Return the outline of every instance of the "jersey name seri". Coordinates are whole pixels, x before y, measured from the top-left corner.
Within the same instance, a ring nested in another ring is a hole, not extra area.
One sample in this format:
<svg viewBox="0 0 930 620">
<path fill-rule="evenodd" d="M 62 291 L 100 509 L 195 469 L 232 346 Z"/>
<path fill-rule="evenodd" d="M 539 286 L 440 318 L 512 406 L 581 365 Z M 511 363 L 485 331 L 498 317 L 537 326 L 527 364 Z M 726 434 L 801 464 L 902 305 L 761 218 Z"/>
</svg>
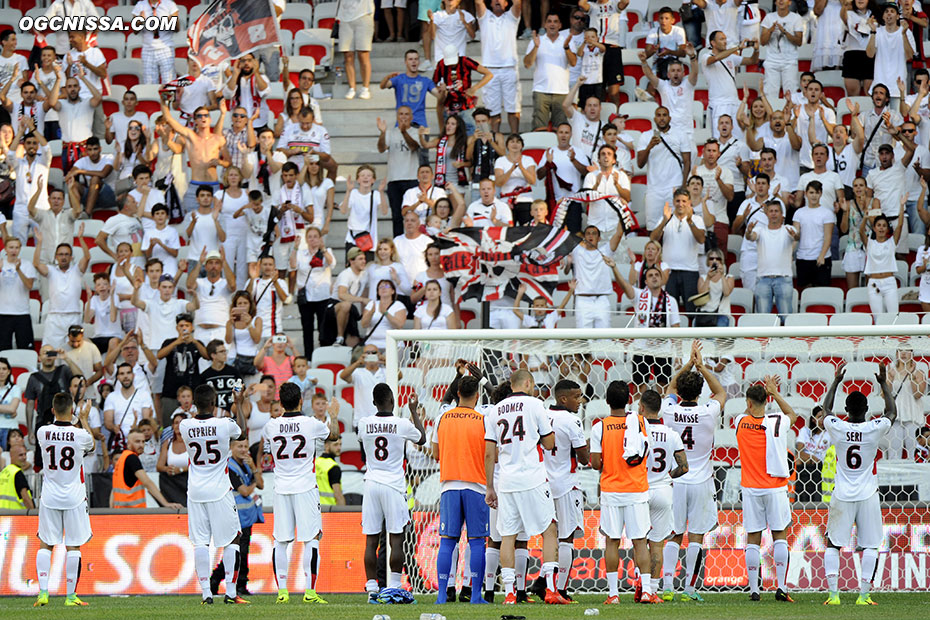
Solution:
<svg viewBox="0 0 930 620">
<path fill-rule="evenodd" d="M 859 501 L 867 499 L 878 491 L 878 481 L 875 463 L 880 442 L 893 426 L 885 416 L 865 422 L 857 423 L 842 420 L 832 415 L 825 418 L 824 426 L 832 442 L 836 448 L 837 469 L 832 497 L 844 501 Z"/>
</svg>

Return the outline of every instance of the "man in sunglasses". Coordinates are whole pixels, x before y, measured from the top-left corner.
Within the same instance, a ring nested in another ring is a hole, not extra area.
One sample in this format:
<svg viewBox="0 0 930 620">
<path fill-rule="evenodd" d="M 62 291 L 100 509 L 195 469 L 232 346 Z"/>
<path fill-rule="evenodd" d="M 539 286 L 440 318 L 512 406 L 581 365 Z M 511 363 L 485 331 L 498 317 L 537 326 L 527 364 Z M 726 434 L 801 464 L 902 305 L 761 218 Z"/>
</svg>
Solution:
<svg viewBox="0 0 930 620">
<path fill-rule="evenodd" d="M 200 262 L 205 266 L 206 277 L 198 277 L 200 271 L 192 268 L 187 275 L 187 290 L 196 290 L 199 307 L 196 312 L 194 337 L 202 342 L 208 343 L 215 339 L 224 340 L 226 332 L 226 323 L 229 317 L 229 310 L 232 293 L 236 291 L 236 279 L 235 274 L 226 259 L 224 245 L 219 243 L 219 251 L 203 249 Z"/>
<path fill-rule="evenodd" d="M 194 129 L 189 129 L 178 121 L 171 113 L 163 98 L 161 102 L 161 112 L 171 128 L 187 140 L 187 149 L 190 168 L 190 183 L 180 203 L 185 214 L 197 209 L 197 188 L 204 184 L 214 189 L 219 189 L 216 166 L 221 165 L 225 166 L 230 164 L 227 154 L 225 158 L 223 152 L 227 138 L 221 134 L 214 134 L 211 127 L 209 110 L 203 106 L 197 108 L 193 113 Z M 225 110 L 225 101 L 221 104 L 221 110 Z"/>
<path fill-rule="evenodd" d="M 115 139 L 118 150 L 122 150 L 126 140 L 130 123 L 136 120 L 147 132 L 149 125 L 149 117 L 144 112 L 137 110 L 138 98 L 135 92 L 127 89 L 122 98 L 122 110 L 110 115 L 106 123 L 105 139 L 107 144 L 112 144 Z"/>
<path fill-rule="evenodd" d="M 236 106 L 232 112 L 232 121 L 230 127 L 224 131 L 226 142 L 223 152 L 223 158 L 230 159 L 230 165 L 238 167 L 241 171 L 246 159 L 246 154 L 253 149 L 257 143 L 257 139 L 253 124 L 257 114 L 257 110 L 250 116 L 242 106 Z"/>
</svg>

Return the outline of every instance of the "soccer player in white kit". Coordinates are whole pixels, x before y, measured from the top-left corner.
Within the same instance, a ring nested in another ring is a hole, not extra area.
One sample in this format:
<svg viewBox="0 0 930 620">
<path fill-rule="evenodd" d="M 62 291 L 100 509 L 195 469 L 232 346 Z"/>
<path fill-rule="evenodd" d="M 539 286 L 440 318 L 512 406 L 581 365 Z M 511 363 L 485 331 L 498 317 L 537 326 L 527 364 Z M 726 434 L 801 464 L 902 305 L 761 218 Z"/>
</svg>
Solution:
<svg viewBox="0 0 930 620">
<path fill-rule="evenodd" d="M 664 547 L 673 530 L 672 506 L 673 498 L 672 481 L 687 473 L 689 468 L 685 451 L 680 436 L 662 422 L 660 414 L 662 398 L 656 390 L 648 389 L 641 394 L 639 402 L 639 413 L 647 419 L 650 432 L 650 453 L 648 458 L 649 510 L 651 528 L 647 536 L 650 558 L 650 573 L 652 577 L 652 592 L 658 592 L 661 573 Z"/>
<path fill-rule="evenodd" d="M 217 547 L 223 547 L 226 591 L 224 602 L 228 604 L 249 604 L 236 594 L 236 585 L 239 562 L 239 520 L 227 468 L 231 440 L 240 437 L 242 430 L 232 418 L 214 418 L 217 396 L 213 387 L 205 384 L 194 388 L 193 400 L 198 413 L 195 417 L 183 420 L 178 429 L 185 444 L 190 461 L 188 477 L 188 518 L 189 538 L 194 548 L 194 565 L 202 591 L 202 604 L 214 604 L 210 588 L 211 560 L 209 547 L 211 538 Z"/>
<path fill-rule="evenodd" d="M 315 591 L 315 583 L 318 572 L 319 550 L 318 536 L 322 529 L 321 507 L 315 472 L 315 447 L 317 440 L 332 440 L 338 437 L 338 420 L 331 412 L 328 425 L 313 417 L 305 416 L 302 412 L 303 401 L 300 386 L 288 382 L 280 385 L 279 396 L 284 412 L 282 416 L 270 419 L 264 426 L 262 431 L 263 443 L 274 458 L 274 533 L 273 565 L 278 588 L 277 603 L 286 603 L 290 600 L 287 586 L 288 570 L 288 547 L 295 539 L 304 544 L 303 565 L 307 584 L 303 600 L 307 603 L 326 603 Z"/>
<path fill-rule="evenodd" d="M 787 536 L 792 517 L 787 486 L 793 463 L 789 461 L 788 442 L 789 431 L 797 419 L 796 413 L 779 393 L 775 377 L 766 376 L 763 385 L 752 385 L 746 391 L 746 412 L 736 417 L 736 433 L 741 469 L 742 516 L 747 538 L 745 554 L 751 601 L 760 601 L 759 571 L 761 562 L 760 549 L 764 529 L 770 529 L 773 541 L 772 555 L 776 572 L 777 587 L 775 601 L 794 603 L 787 591 L 787 571 L 789 556 Z M 770 396 L 779 406 L 781 413 L 766 413 L 766 403 Z"/>
<path fill-rule="evenodd" d="M 555 447 L 542 453 L 555 506 L 558 538 L 558 572 L 556 580 L 556 589 L 565 600 L 572 601 L 567 591 L 567 585 L 573 561 L 573 540 L 579 532 L 583 535 L 584 529 L 583 497 L 577 471 L 577 464 L 585 465 L 589 464 L 589 447 L 585 438 L 581 421 L 577 414 L 582 400 L 582 391 L 579 384 L 571 380 L 562 379 L 556 383 L 552 393 L 557 403 L 549 408 L 549 418 L 555 441 Z"/>
<path fill-rule="evenodd" d="M 75 428 L 72 424 L 73 399 L 69 393 L 56 393 L 51 401 L 55 422 L 41 427 L 36 432 L 37 449 L 41 452 L 45 466 L 42 470 L 43 484 L 39 504 L 38 536 L 41 548 L 36 552 L 36 567 L 39 585 L 39 593 L 34 607 L 46 606 L 49 601 L 48 586 L 53 546 L 63 542 L 66 546 L 66 583 L 67 591 L 66 606 L 87 606 L 75 593 L 81 565 L 81 546 L 91 539 L 92 534 L 88 512 L 84 472 L 84 456 L 94 451 L 94 440 L 88 421 L 90 401 L 85 402 L 78 415 L 81 428 Z"/>
<path fill-rule="evenodd" d="M 403 531 L 410 518 L 406 494 L 407 487 L 404 472 L 405 441 L 412 441 L 422 446 L 426 441 L 426 434 L 417 411 L 418 400 L 414 394 L 409 402 L 412 421 L 394 415 L 395 400 L 391 388 L 385 383 L 377 383 L 372 392 L 372 399 L 378 413 L 358 420 L 358 435 L 367 458 L 362 508 L 362 531 L 366 536 L 365 567 L 367 580 L 366 587 L 370 602 L 377 602 L 378 591 L 377 570 L 377 550 L 382 530 L 386 527 L 390 544 L 388 588 L 400 588 L 403 566 Z"/>
<path fill-rule="evenodd" d="M 839 551 L 850 544 L 853 523 L 857 530 L 857 545 L 863 549 L 860 574 L 860 591 L 856 605 L 875 605 L 869 594 L 878 564 L 878 547 L 882 544 L 883 528 L 876 473 L 874 466 L 879 445 L 890 430 L 897 415 L 895 401 L 887 380 L 885 365 L 880 365 L 876 377 L 885 403 L 883 417 L 866 420 L 869 399 L 858 390 L 847 394 L 845 406 L 848 420 L 843 421 L 831 413 L 835 395 L 845 373 L 845 366 L 841 365 L 837 369 L 834 381 L 826 394 L 824 403 L 825 417 L 823 423 L 831 442 L 836 447 L 836 466 L 835 485 L 829 505 L 827 529 L 828 546 L 824 556 L 824 566 L 830 594 L 824 605 L 839 605 L 838 585 L 840 561 Z"/>
<path fill-rule="evenodd" d="M 516 536 L 523 531 L 530 536 L 543 535 L 543 556 L 542 573 L 546 580 L 545 602 L 549 604 L 569 604 L 556 590 L 554 573 L 558 566 L 557 557 L 558 530 L 555 521 L 555 509 L 539 444 L 545 450 L 552 450 L 556 445 L 548 415 L 542 401 L 530 395 L 534 389 L 534 382 L 531 372 L 521 369 L 513 373 L 510 382 L 514 393 L 503 400 L 488 414 L 485 461 L 487 491 L 486 500 L 489 506 L 498 509 L 497 528 L 502 538 L 500 562 L 505 595 L 504 604 L 516 604 L 514 554 Z M 500 496 L 495 488 L 494 471 L 495 460 L 498 464 Z"/>
<path fill-rule="evenodd" d="M 723 407 L 726 400 L 726 391 L 715 376 L 703 363 L 700 342 L 695 340 L 692 346 L 691 357 L 669 384 L 661 415 L 667 426 L 679 434 L 686 452 L 689 471 L 677 479 L 673 487 L 673 536 L 664 549 L 663 573 L 664 587 L 662 598 L 667 601 L 674 599 L 673 578 L 684 533 L 688 532 L 688 545 L 686 549 L 686 572 L 685 589 L 680 600 L 704 602 L 702 596 L 695 591 L 703 553 L 704 535 L 716 528 L 718 515 L 711 457 L 714 446 L 714 432 L 718 428 Z M 698 404 L 705 380 L 712 393 L 711 400 L 703 404 Z"/>
</svg>

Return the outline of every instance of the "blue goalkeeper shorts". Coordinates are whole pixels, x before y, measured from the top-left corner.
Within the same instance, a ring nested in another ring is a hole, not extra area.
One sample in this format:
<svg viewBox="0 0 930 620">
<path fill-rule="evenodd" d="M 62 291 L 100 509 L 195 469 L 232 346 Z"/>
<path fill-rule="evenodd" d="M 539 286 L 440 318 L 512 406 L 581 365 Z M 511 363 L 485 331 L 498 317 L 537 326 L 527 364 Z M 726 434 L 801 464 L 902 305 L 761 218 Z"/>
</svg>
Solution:
<svg viewBox="0 0 930 620">
<path fill-rule="evenodd" d="M 468 489 L 443 491 L 440 500 L 440 536 L 459 539 L 464 524 L 467 529 L 468 538 L 485 537 L 489 535 L 489 508 L 486 503 L 484 494 Z"/>
</svg>

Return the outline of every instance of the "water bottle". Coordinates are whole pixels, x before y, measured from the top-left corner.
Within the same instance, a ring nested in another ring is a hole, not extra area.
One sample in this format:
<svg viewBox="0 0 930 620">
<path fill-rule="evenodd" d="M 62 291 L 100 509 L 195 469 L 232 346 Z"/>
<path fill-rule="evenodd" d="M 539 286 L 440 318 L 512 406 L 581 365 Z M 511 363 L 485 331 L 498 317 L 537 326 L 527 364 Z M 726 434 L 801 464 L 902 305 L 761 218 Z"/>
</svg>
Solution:
<svg viewBox="0 0 930 620">
<path fill-rule="evenodd" d="M 384 614 L 377 614 L 373 616 L 372 620 L 391 620 L 389 615 Z"/>
<path fill-rule="evenodd" d="M 446 620 L 446 617 L 444 615 L 437 613 L 422 613 L 420 616 L 420 620 Z"/>
<path fill-rule="evenodd" d="M 342 84 L 344 73 L 344 68 L 340 66 L 336 66 L 334 70 L 334 83 L 337 87 Z"/>
<path fill-rule="evenodd" d="M 598 616 L 599 614 L 599 609 L 595 608 L 589 608 L 584 611 L 584 615 L 587 616 Z"/>
</svg>

